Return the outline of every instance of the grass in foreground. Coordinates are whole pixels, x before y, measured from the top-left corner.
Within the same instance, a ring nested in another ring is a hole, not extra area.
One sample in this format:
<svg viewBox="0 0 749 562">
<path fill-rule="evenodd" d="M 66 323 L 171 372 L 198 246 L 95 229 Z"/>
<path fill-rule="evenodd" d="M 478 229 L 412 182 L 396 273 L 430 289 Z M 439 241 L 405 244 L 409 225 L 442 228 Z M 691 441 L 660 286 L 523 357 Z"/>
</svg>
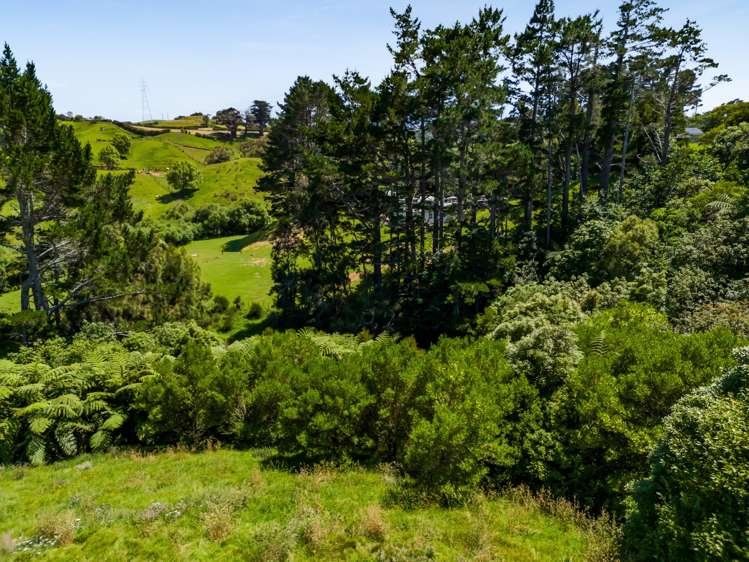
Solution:
<svg viewBox="0 0 749 562">
<path fill-rule="evenodd" d="M 90 561 L 119 560 L 396 560 L 582 560 L 595 558 L 601 537 L 570 514 L 550 516 L 539 503 L 522 494 L 513 498 L 479 499 L 464 508 L 449 510 L 431 507 L 407 511 L 399 507 L 383 505 L 383 500 L 394 479 L 387 471 L 337 470 L 322 468 L 297 474 L 260 467 L 261 453 L 225 451 L 197 453 L 169 452 L 153 455 L 130 453 L 82 457 L 42 468 L 0 468 L 0 555 L 13 560 L 33 559 Z"/>
</svg>

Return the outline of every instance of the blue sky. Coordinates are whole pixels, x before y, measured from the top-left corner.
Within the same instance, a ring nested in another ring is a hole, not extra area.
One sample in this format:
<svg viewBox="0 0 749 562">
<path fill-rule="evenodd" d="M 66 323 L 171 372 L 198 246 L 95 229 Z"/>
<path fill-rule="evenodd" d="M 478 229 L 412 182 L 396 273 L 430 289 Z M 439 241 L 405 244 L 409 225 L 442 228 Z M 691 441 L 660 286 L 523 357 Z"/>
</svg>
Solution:
<svg viewBox="0 0 749 562">
<path fill-rule="evenodd" d="M 20 61 L 33 60 L 54 97 L 56 110 L 134 120 L 141 120 L 140 80 L 146 80 L 153 118 L 203 111 L 209 113 L 230 105 L 243 109 L 255 98 L 277 102 L 300 73 L 326 80 L 350 67 L 379 81 L 391 67 L 385 44 L 393 38 L 388 6 L 401 9 L 409 2 L 397 0 L 280 0 L 275 2 L 248 0 L 3 0 L 0 9 L 0 41 L 8 42 Z M 701 23 L 712 56 L 721 63 L 719 72 L 731 74 L 734 82 L 719 86 L 705 95 L 705 109 L 736 98 L 749 99 L 749 0 L 661 0 L 661 5 L 669 9 L 665 22 L 677 26 L 688 17 Z M 487 2 L 505 10 L 507 31 L 520 31 L 530 16 L 535 2 L 515 0 L 488 2 L 484 0 L 413 0 L 414 11 L 426 27 L 470 18 Z M 595 1 L 557 0 L 557 15 L 575 15 L 595 9 Z M 615 22 L 617 1 L 605 1 L 599 6 L 609 28 Z"/>
</svg>

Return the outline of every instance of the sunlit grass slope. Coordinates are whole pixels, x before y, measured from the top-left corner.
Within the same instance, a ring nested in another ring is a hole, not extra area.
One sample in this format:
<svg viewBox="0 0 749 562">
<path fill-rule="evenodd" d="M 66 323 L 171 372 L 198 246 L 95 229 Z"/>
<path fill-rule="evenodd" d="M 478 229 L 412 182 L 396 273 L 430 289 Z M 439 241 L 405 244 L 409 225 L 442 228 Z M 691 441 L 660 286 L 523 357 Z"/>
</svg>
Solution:
<svg viewBox="0 0 749 562">
<path fill-rule="evenodd" d="M 424 561 L 429 560 L 492 560 L 537 561 L 584 560 L 594 535 L 576 525 L 574 518 L 550 517 L 533 502 L 505 498 L 481 499 L 461 509 L 422 508 L 408 511 L 384 501 L 394 479 L 388 472 L 321 469 L 296 474 L 262 467 L 262 452 L 217 451 L 200 453 L 170 452 L 153 455 L 130 453 L 83 457 L 42 468 L 0 468 L 0 548 L 10 560 L 120 561 L 125 560 L 256 560 L 261 561 L 362 560 Z"/>
<path fill-rule="evenodd" d="M 200 266 L 203 279 L 211 284 L 214 294 L 222 295 L 233 301 L 238 296 L 246 303 L 257 302 L 267 309 L 273 303 L 269 293 L 271 286 L 271 243 L 256 236 L 235 236 L 192 242 L 185 247 L 186 251 Z"/>
</svg>

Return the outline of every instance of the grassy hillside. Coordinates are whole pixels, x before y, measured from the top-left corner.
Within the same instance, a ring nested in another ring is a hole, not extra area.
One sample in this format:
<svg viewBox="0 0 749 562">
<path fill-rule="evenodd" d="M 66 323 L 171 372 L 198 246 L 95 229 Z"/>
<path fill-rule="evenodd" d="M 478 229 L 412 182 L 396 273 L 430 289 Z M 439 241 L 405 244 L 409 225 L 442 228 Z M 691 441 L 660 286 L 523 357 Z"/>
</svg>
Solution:
<svg viewBox="0 0 749 562">
<path fill-rule="evenodd" d="M 138 137 L 126 132 L 113 123 L 105 122 L 70 122 L 81 142 L 90 144 L 96 159 L 100 150 L 109 143 L 115 134 L 122 133 L 129 135 L 133 143 L 128 158 L 121 161 L 120 167 L 134 169 L 138 172 L 132 190 L 132 195 L 138 208 L 143 209 L 147 216 L 159 217 L 175 202 L 165 177 L 166 171 L 178 161 L 188 161 L 200 169 L 203 179 L 197 192 L 185 200 L 189 204 L 198 206 L 223 200 L 242 198 L 261 199 L 262 195 L 253 190 L 260 173 L 258 158 L 240 158 L 237 146 L 212 139 L 198 137 L 180 132 L 172 132 L 153 137 Z M 228 147 L 235 159 L 221 164 L 207 165 L 203 162 L 210 151 L 219 146 Z"/>
<path fill-rule="evenodd" d="M 200 266 L 204 280 L 210 283 L 214 294 L 222 295 L 232 300 L 239 296 L 245 303 L 258 302 L 267 310 L 273 302 L 269 294 L 271 286 L 271 245 L 269 241 L 255 236 L 235 236 L 192 242 L 185 247 L 187 252 Z"/>
<path fill-rule="evenodd" d="M 267 468 L 262 464 L 263 452 L 222 451 L 197 453 L 168 452 L 152 456 L 133 453 L 84 457 L 40 468 L 0 468 L 0 552 L 12 560 L 38 559 L 87 561 L 124 560 L 298 560 L 502 560 L 588 560 L 601 545 L 600 536 L 563 505 L 547 503 L 546 507 L 557 505 L 554 518 L 528 495 L 516 494 L 512 498 L 480 499 L 465 508 L 448 510 L 435 507 L 407 510 L 383 501 L 394 482 L 390 473 L 359 470 L 338 471 L 322 468 L 297 474 Z"/>
<path fill-rule="evenodd" d="M 120 164 L 121 169 L 136 169 L 136 177 L 130 192 L 136 208 L 143 210 L 146 216 L 157 220 L 180 201 L 196 208 L 213 203 L 224 203 L 247 198 L 262 201 L 263 195 L 253 189 L 262 173 L 259 168 L 260 160 L 256 158 L 241 158 L 236 144 L 232 144 L 179 132 L 172 132 L 150 137 L 140 137 L 125 131 L 112 122 L 66 122 L 73 127 L 80 141 L 91 145 L 96 163 L 99 151 L 118 133 L 128 135 L 132 142 L 130 154 Z M 259 302 L 265 307 L 270 306 L 270 248 L 269 243 L 254 239 L 251 248 L 237 249 L 242 236 L 229 239 L 203 240 L 189 245 L 187 250 L 199 263 L 205 279 L 213 286 L 214 292 L 233 300 L 237 295 L 247 302 Z M 188 161 L 200 169 L 202 180 L 197 191 L 178 197 L 172 192 L 166 180 L 166 171 L 178 161 Z M 220 146 L 228 148 L 235 159 L 219 164 L 206 165 L 204 161 L 210 150 Z M 0 294 L 0 311 L 16 311 L 19 305 L 19 291 Z M 223 249 L 228 241 L 231 249 Z"/>
</svg>

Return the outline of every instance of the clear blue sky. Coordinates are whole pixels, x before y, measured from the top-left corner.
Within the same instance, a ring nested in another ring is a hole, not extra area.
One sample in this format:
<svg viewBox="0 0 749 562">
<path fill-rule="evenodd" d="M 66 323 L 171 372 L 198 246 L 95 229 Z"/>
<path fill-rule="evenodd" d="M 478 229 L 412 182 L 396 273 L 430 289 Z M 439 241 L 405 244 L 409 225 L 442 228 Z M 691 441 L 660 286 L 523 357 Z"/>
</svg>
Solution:
<svg viewBox="0 0 749 562">
<path fill-rule="evenodd" d="M 326 80 L 350 67 L 378 81 L 391 67 L 385 44 L 392 39 L 388 7 L 404 8 L 406 1 L 350 0 L 283 0 L 277 1 L 233 0 L 2 0 L 0 7 L 0 40 L 9 43 L 20 61 L 34 60 L 40 76 L 54 95 L 56 110 L 134 120 L 141 120 L 140 80 L 146 80 L 153 118 L 203 111 L 209 113 L 230 105 L 243 109 L 256 98 L 277 102 L 300 73 Z M 706 93 L 705 109 L 736 98 L 749 99 L 749 0 L 662 0 L 661 5 L 670 9 L 665 20 L 674 27 L 688 17 L 701 23 L 713 57 L 721 63 L 719 71 L 730 74 L 734 81 Z M 414 11 L 426 27 L 470 18 L 486 3 L 505 9 L 507 31 L 515 32 L 525 26 L 535 2 L 515 0 L 494 3 L 481 0 L 413 0 Z M 557 15 L 574 15 L 593 10 L 596 2 L 577 0 L 557 0 Z M 608 28 L 615 23 L 617 1 L 604 0 L 600 6 Z"/>
</svg>

